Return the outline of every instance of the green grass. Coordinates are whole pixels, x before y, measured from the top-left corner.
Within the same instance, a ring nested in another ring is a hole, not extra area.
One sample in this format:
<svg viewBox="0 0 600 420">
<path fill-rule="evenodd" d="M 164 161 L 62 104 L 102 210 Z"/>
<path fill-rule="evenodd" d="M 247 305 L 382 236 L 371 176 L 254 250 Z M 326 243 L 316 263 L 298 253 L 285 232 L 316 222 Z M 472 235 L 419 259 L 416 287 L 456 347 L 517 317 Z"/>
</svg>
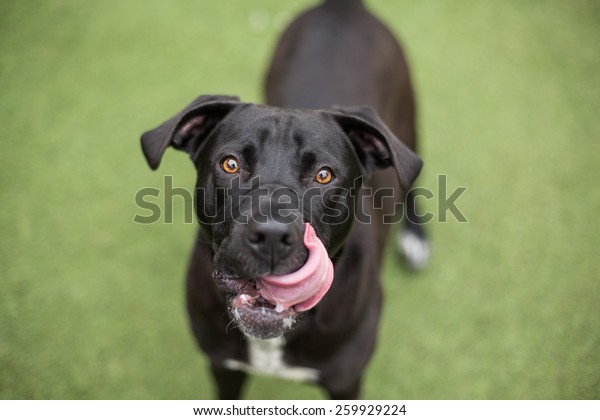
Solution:
<svg viewBox="0 0 600 420">
<path fill-rule="evenodd" d="M 284 2 L 276 0 L 214 2 L 206 0 L 89 2 L 12 0 L 0 4 L 0 134 L 2 138 L 0 181 L 0 397 L 62 399 L 131 398 L 207 399 L 213 395 L 206 360 L 195 348 L 184 312 L 183 276 L 195 228 L 176 216 L 174 224 L 134 225 L 134 193 L 143 186 L 161 187 L 163 175 L 173 174 L 176 186 L 192 187 L 195 171 L 185 155 L 169 151 L 158 173 L 149 170 L 140 152 L 138 136 L 202 93 L 238 94 L 246 101 L 261 101 L 261 81 L 281 24 L 312 1 Z M 405 272 L 390 250 L 385 269 L 386 302 L 377 351 L 367 371 L 364 397 L 389 399 L 599 399 L 600 395 L 600 278 L 598 251 L 600 99 L 600 7 L 593 1 L 416 2 L 370 0 L 370 5 L 404 41 L 418 91 L 422 150 L 426 166 L 419 183 L 437 192 L 437 174 L 447 174 L 450 187 L 469 187 L 458 203 L 470 223 L 433 223 L 428 226 L 435 251 L 429 269 L 417 275 Z M 324 393 L 313 387 L 258 376 L 249 381 L 246 398 L 322 398 Z M 425 206 L 437 214 L 433 200 Z"/>
</svg>

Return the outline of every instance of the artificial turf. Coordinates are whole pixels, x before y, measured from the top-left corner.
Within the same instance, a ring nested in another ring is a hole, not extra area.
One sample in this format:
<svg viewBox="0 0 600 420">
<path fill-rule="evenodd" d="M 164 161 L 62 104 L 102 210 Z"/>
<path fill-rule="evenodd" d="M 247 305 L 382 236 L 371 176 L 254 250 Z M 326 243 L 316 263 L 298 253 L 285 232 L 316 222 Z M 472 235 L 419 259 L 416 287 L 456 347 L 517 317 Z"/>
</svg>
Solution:
<svg viewBox="0 0 600 420">
<path fill-rule="evenodd" d="M 296 13 L 314 2 L 177 0 L 79 2 L 72 0 L 11 0 L 0 4 L 0 204 L 0 397 L 7 399 L 199 399 L 213 397 L 206 359 L 195 348 L 184 310 L 183 277 L 196 226 L 184 222 L 182 200 L 176 200 L 174 222 L 147 225 L 134 223 L 136 190 L 146 187 L 163 188 L 163 176 L 172 174 L 175 185 L 191 189 L 195 170 L 185 155 L 169 150 L 158 172 L 149 171 L 140 151 L 139 136 L 203 93 L 234 94 L 247 101 L 262 101 L 262 77 L 279 31 Z M 418 96 L 421 153 L 426 164 L 418 184 L 439 193 L 438 174 L 447 175 L 448 193 L 460 186 L 469 188 L 456 202 L 469 223 L 459 223 L 449 214 L 444 224 L 435 199 L 422 202 L 436 218 L 427 227 L 434 248 L 430 266 L 421 273 L 406 272 L 390 247 L 384 269 L 385 305 L 377 350 L 365 376 L 364 398 L 391 399 L 600 399 L 600 264 L 598 260 L 600 195 L 598 184 L 600 149 L 600 7 L 596 1 L 445 1 L 371 0 L 368 5 L 402 38 L 411 66 Z M 316 387 L 256 376 L 248 382 L 246 398 L 324 398 Z"/>
</svg>

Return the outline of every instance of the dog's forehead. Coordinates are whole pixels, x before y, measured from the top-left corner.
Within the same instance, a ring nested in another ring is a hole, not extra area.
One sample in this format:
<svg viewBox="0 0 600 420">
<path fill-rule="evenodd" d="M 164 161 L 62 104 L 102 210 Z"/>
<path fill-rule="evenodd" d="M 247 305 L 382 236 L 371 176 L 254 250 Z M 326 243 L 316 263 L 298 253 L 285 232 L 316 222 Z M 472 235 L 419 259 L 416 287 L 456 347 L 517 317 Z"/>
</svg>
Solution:
<svg viewBox="0 0 600 420">
<path fill-rule="evenodd" d="M 343 138 L 343 132 L 337 124 L 324 111 L 284 109 L 259 105 L 250 105 L 241 108 L 227 119 L 227 138 L 232 139 L 244 139 L 254 141 L 260 146 L 282 145 L 296 149 L 311 148 L 319 147 L 331 142 L 332 138 L 336 137 Z"/>
</svg>

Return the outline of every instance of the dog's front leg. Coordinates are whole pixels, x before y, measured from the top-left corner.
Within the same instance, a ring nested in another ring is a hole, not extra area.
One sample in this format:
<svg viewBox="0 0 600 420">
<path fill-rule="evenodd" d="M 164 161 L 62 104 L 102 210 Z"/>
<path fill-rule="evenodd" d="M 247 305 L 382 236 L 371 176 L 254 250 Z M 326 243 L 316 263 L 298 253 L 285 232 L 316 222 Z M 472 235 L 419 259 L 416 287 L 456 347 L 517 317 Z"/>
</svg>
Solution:
<svg viewBox="0 0 600 420">
<path fill-rule="evenodd" d="M 360 377 L 343 389 L 338 389 L 334 390 L 326 387 L 328 393 L 331 399 L 336 400 L 356 400 L 360 398 L 361 384 L 362 377 Z"/>
<path fill-rule="evenodd" d="M 232 400 L 240 398 L 242 389 L 247 376 L 244 372 L 232 370 L 212 365 L 211 369 L 217 386 L 217 397 L 222 400 Z"/>
</svg>

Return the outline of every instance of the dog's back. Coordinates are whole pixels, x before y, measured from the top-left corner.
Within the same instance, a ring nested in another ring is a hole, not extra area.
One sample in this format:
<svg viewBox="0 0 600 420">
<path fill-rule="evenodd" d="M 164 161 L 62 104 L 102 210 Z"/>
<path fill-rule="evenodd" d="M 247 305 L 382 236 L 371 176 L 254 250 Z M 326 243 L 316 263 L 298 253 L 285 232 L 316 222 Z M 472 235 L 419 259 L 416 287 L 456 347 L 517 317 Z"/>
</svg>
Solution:
<svg viewBox="0 0 600 420">
<path fill-rule="evenodd" d="M 278 45 L 266 81 L 266 100 L 268 104 L 281 107 L 327 109 L 334 105 L 346 106 L 364 105 L 373 107 L 394 133 L 413 150 L 415 137 L 414 122 L 414 102 L 407 65 L 400 46 L 389 30 L 365 8 L 360 0 L 326 0 L 324 3 L 302 14 L 287 28 Z"/>
</svg>

